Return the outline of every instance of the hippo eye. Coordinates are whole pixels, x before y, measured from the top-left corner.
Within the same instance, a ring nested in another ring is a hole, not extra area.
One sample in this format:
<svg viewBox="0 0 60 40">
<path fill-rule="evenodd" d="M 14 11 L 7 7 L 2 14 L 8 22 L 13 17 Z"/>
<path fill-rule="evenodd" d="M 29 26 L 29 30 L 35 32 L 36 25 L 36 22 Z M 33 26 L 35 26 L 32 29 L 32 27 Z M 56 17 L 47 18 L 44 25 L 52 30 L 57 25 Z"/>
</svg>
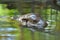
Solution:
<svg viewBox="0 0 60 40">
<path fill-rule="evenodd" d="M 34 24 L 38 22 L 39 21 L 33 20 L 33 22 Z"/>
<path fill-rule="evenodd" d="M 33 22 L 38 22 L 35 20 L 33 20 Z"/>
</svg>

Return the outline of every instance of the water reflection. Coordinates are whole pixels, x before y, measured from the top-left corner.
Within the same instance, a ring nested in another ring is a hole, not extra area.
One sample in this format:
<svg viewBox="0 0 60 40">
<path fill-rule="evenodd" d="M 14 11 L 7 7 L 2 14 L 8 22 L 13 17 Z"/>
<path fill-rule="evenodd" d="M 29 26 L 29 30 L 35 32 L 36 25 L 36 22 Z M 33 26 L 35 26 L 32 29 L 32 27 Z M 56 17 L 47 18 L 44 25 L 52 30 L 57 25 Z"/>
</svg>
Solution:
<svg viewBox="0 0 60 40">
<path fill-rule="evenodd" d="M 0 16 L 0 40 L 15 40 L 17 38 L 14 38 L 18 35 L 15 34 L 18 29 L 11 27 L 11 25 L 8 21 L 7 23 L 8 19 L 6 19 L 10 16 Z M 9 26 L 10 26 L 10 27 L 9 28 Z"/>
<path fill-rule="evenodd" d="M 9 31 L 7 32 L 11 31 L 14 31 L 18 29 L 15 28 L 0 28 L 0 32 L 3 31 Z"/>
<path fill-rule="evenodd" d="M 9 37 L 10 36 L 6 37 L 7 36 L 0 38 L 2 40 L 15 40 L 15 38 L 11 36 Z"/>
<path fill-rule="evenodd" d="M 16 35 L 14 34 L 7 33 L 9 32 L 17 30 L 16 28 L 0 28 L 0 40 L 15 40 Z"/>
</svg>

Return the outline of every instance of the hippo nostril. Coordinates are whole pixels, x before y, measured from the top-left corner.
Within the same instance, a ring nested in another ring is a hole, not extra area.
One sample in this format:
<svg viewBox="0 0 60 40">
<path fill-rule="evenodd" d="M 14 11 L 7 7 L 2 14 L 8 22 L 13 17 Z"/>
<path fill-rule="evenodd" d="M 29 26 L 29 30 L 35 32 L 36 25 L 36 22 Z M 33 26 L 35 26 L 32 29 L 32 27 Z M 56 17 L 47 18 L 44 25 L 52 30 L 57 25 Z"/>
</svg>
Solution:
<svg viewBox="0 0 60 40">
<path fill-rule="evenodd" d="M 22 21 L 26 21 L 27 23 L 28 19 L 22 19 Z"/>
</svg>

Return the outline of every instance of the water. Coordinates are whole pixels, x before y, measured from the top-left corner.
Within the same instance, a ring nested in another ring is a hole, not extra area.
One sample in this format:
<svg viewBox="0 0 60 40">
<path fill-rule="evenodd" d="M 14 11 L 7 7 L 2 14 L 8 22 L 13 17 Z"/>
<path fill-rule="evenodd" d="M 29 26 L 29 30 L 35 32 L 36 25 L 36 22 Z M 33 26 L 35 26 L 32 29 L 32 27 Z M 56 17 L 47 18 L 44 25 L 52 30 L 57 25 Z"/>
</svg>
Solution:
<svg viewBox="0 0 60 40">
<path fill-rule="evenodd" d="M 0 40 L 16 40 L 16 37 L 17 35 L 16 34 L 20 32 L 17 32 L 18 30 L 17 28 L 13 28 L 13 26 L 10 24 L 10 22 L 8 22 L 8 19 L 7 20 L 8 16 L 0 16 Z M 17 33 L 16 32 L 17 32 Z"/>
<path fill-rule="evenodd" d="M 18 29 L 13 27 L 9 22 L 6 21 L 8 20 L 7 17 L 3 16 L 1 17 L 0 18 L 0 40 L 18 40 L 16 39 L 20 40 L 18 39 L 22 36 L 18 37 L 20 36 L 17 37 L 17 33 L 21 35 L 21 33 L 19 33 Z M 50 33 L 38 32 L 34 32 L 34 38 L 33 36 L 34 40 L 60 40 L 59 36 L 60 38 L 59 34 L 60 36 L 60 34 L 56 33 L 58 32 L 54 33 Z M 22 35 L 24 38 L 24 40 L 32 40 L 31 36 L 32 37 L 31 31 L 28 29 L 24 29 L 23 31 L 23 35 Z M 51 20 L 50 19 L 50 21 L 51 21 Z M 50 25 L 49 24 L 49 26 L 50 26 Z M 54 24 L 54 26 L 55 26 L 55 25 Z"/>
</svg>

